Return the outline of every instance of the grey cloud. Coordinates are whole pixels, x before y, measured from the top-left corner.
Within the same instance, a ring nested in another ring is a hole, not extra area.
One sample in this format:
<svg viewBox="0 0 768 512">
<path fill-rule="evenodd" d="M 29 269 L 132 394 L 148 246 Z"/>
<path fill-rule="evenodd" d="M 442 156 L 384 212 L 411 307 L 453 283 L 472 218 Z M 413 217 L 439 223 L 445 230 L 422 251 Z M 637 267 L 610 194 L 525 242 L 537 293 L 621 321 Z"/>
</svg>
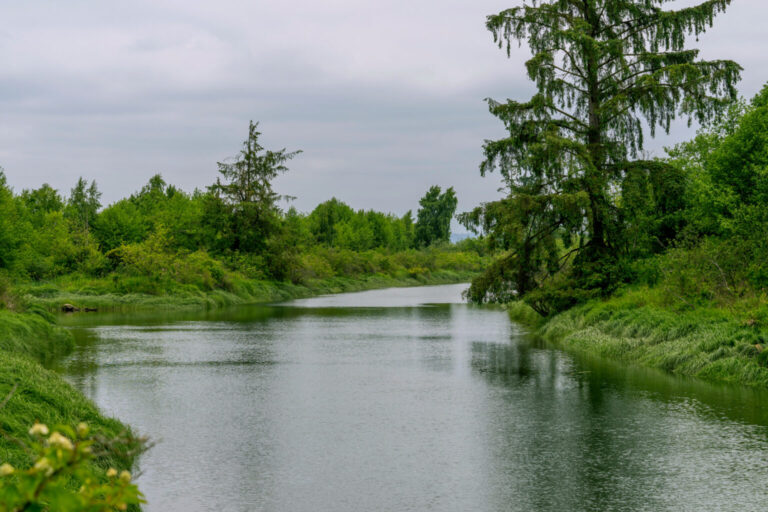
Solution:
<svg viewBox="0 0 768 512">
<path fill-rule="evenodd" d="M 295 204 L 303 211 L 334 195 L 359 208 L 376 208 L 402 213 L 417 206 L 418 198 L 430 184 L 455 185 L 462 210 L 498 196 L 498 177 L 481 179 L 477 173 L 483 139 L 502 135 L 502 126 L 488 114 L 483 97 L 523 99 L 533 91 L 524 73 L 525 48 L 515 50 L 510 60 L 495 46 L 484 26 L 485 15 L 519 3 L 515 0 L 394 0 L 386 3 L 342 0 L 245 1 L 193 2 L 178 0 L 114 2 L 78 0 L 71 2 L 7 2 L 1 5 L 0 67 L 0 164 L 6 168 L 10 183 L 18 189 L 48 183 L 67 191 L 80 174 L 98 181 L 108 202 L 136 190 L 156 171 L 188 189 L 205 186 L 214 179 L 215 162 L 237 152 L 250 119 L 262 121 L 265 146 L 305 150 L 277 184 L 279 191 L 300 197 Z M 768 37 L 762 27 L 768 8 L 762 0 L 739 0 L 700 41 L 704 58 L 736 58 L 746 67 L 741 92 L 751 97 L 766 79 L 763 53 Z M 648 144 L 654 151 L 692 133 L 676 126 L 673 134 Z"/>
</svg>

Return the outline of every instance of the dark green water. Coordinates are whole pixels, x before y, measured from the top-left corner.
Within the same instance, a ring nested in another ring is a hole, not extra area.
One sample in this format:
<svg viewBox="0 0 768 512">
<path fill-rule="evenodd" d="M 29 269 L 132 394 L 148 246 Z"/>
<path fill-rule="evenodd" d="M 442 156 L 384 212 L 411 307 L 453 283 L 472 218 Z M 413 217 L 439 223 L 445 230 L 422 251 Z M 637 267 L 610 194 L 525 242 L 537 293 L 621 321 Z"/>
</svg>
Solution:
<svg viewBox="0 0 768 512">
<path fill-rule="evenodd" d="M 503 511 L 651 511 L 766 510 L 768 492 L 768 396 L 763 392 L 678 379 L 655 372 L 582 359 L 537 344 L 510 322 L 502 310 L 461 305 L 462 285 L 377 291 L 298 301 L 284 306 L 250 307 L 194 315 L 72 316 L 64 320 L 75 327 L 79 348 L 61 369 L 76 386 L 108 412 L 153 438 L 159 444 L 142 458 L 140 483 L 152 511 Z"/>
</svg>

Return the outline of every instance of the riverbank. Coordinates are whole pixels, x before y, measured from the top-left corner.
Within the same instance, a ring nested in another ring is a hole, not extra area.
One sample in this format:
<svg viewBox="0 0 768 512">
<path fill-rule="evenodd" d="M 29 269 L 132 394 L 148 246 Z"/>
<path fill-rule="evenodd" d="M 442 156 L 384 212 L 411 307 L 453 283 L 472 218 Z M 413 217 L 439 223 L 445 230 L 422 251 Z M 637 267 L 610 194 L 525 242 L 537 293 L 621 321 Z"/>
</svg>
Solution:
<svg viewBox="0 0 768 512">
<path fill-rule="evenodd" d="M 477 270 L 450 270 L 444 269 L 430 272 L 401 275 L 371 274 L 354 277 L 335 277 L 307 280 L 300 284 L 274 281 L 241 279 L 233 280 L 229 287 L 205 290 L 198 287 L 179 284 L 167 287 L 163 294 L 131 293 L 115 293 L 112 279 L 65 279 L 44 283 L 19 286 L 16 290 L 26 303 L 41 307 L 50 312 L 60 311 L 63 304 L 71 304 L 79 308 L 93 308 L 102 311 L 126 311 L 153 308 L 178 309 L 210 309 L 241 304 L 276 302 L 327 294 L 361 291 L 384 288 L 465 283 L 477 274 Z"/>
<path fill-rule="evenodd" d="M 33 313 L 16 313 L 5 310 L 0 310 L 0 352 L 26 357 L 44 364 L 69 353 L 74 346 L 72 338 L 66 330 L 57 327 L 53 317 L 43 312 L 39 314 Z"/>
<path fill-rule="evenodd" d="M 123 432 L 130 433 L 130 429 L 119 421 L 105 416 L 92 403 L 57 374 L 44 368 L 43 364 L 69 353 L 74 345 L 71 334 L 66 330 L 55 325 L 45 314 L 25 313 L 14 313 L 3 309 L 0 313 L 0 400 L 5 402 L 0 409 L 0 463 L 9 463 L 15 467 L 28 467 L 33 461 L 30 454 L 16 441 L 28 438 L 28 428 L 37 421 L 53 426 L 58 425 L 74 426 L 81 422 L 88 422 L 93 432 L 110 440 Z M 106 454 L 98 458 L 96 462 L 99 466 L 129 469 L 133 466 L 134 456 L 123 451 L 108 449 Z"/>
<path fill-rule="evenodd" d="M 125 311 L 158 308 L 173 310 L 209 309 L 239 304 L 282 301 L 319 295 L 394 287 L 464 283 L 475 275 L 475 271 L 437 270 L 432 272 L 401 276 L 374 274 L 352 278 L 339 277 L 309 280 L 301 284 L 239 279 L 229 291 L 221 289 L 204 291 L 194 287 L 178 285 L 162 295 L 101 293 L 112 284 L 110 279 L 82 279 L 69 276 L 69 280 L 39 284 L 28 284 L 15 287 L 15 292 L 30 312 L 14 312 L 0 309 L 0 398 L 13 393 L 5 406 L 0 411 L 0 426 L 9 437 L 0 439 L 0 462 L 9 462 L 16 467 L 29 464 L 28 454 L 10 438 L 25 438 L 29 426 L 37 420 L 51 425 L 61 424 L 72 425 L 84 421 L 108 438 L 130 429 L 118 421 L 103 416 L 91 402 L 54 372 L 45 369 L 43 365 L 70 353 L 74 346 L 70 332 L 58 326 L 50 312 L 59 310 L 64 303 L 107 311 Z M 114 453 L 103 459 L 100 464 L 130 469 L 133 463 L 132 457 Z"/>
<path fill-rule="evenodd" d="M 510 318 L 529 327 L 535 335 L 566 350 L 594 355 L 628 364 L 662 369 L 673 374 L 758 387 L 768 387 L 768 325 L 764 301 L 756 299 L 729 304 L 691 307 L 687 305 L 671 303 L 660 289 L 641 287 L 623 291 L 605 300 L 593 301 L 566 311 L 548 319 L 544 319 L 522 303 L 509 304 Z"/>
</svg>

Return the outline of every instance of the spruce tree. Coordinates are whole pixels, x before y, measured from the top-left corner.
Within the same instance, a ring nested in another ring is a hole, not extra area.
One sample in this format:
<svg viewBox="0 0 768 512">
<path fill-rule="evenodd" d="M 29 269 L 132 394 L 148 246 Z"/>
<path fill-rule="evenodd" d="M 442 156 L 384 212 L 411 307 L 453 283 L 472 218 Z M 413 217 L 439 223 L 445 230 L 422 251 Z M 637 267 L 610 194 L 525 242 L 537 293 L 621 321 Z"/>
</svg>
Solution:
<svg viewBox="0 0 768 512">
<path fill-rule="evenodd" d="M 272 181 L 280 175 L 288 171 L 285 163 L 301 153 L 301 151 L 288 152 L 285 148 L 275 151 L 265 149 L 259 142 L 258 124 L 251 121 L 249 125 L 249 132 L 239 155 L 230 161 L 218 163 L 218 170 L 221 175 L 209 189 L 214 197 L 210 212 L 228 210 L 232 219 L 231 234 L 231 249 L 248 252 L 259 252 L 265 249 L 269 238 L 278 231 L 280 211 L 277 204 L 280 199 L 293 199 L 289 196 L 281 196 L 272 189 Z"/>
<path fill-rule="evenodd" d="M 502 201 L 487 205 L 463 217 L 464 222 L 475 227 L 484 224 L 510 254 L 476 285 L 472 297 L 479 300 L 525 293 L 541 287 L 543 282 L 560 272 L 567 262 L 585 287 L 606 287 L 616 278 L 610 275 L 624 242 L 617 196 L 623 180 L 634 172 L 663 173 L 666 165 L 659 161 L 641 158 L 645 131 L 654 136 L 658 128 L 668 132 L 672 121 L 678 116 L 704 123 L 721 114 L 736 97 L 735 83 L 739 80 L 741 67 L 730 60 L 700 61 L 698 50 L 686 48 L 686 36 L 698 36 L 712 25 L 714 17 L 725 10 L 731 0 L 709 0 L 692 7 L 675 10 L 664 9 L 669 0 L 534 0 L 486 18 L 495 42 L 510 55 L 514 43 L 527 42 L 533 56 L 526 64 L 528 76 L 534 82 L 538 92 L 526 102 L 488 100 L 491 113 L 505 123 L 507 137 L 485 142 L 481 175 L 498 169 L 504 179 L 510 195 Z"/>
</svg>

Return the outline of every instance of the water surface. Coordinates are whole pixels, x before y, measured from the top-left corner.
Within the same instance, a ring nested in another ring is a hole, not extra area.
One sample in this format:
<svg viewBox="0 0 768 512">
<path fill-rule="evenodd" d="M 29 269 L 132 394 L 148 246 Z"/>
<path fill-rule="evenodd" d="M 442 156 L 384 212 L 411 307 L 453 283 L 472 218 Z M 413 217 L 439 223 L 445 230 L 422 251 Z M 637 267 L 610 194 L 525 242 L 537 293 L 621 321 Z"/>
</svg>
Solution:
<svg viewBox="0 0 768 512">
<path fill-rule="evenodd" d="M 79 348 L 61 367 L 68 379 L 106 411 L 153 438 L 159 444 L 142 458 L 139 484 L 149 500 L 148 511 L 413 511 L 764 510 L 768 494 L 768 415 L 762 406 L 768 397 L 761 391 L 707 384 L 572 356 L 535 342 L 499 309 L 462 304 L 462 285 L 374 291 L 309 299 L 278 306 L 241 307 L 209 313 L 71 316 L 64 321 L 74 326 Z"/>
</svg>

